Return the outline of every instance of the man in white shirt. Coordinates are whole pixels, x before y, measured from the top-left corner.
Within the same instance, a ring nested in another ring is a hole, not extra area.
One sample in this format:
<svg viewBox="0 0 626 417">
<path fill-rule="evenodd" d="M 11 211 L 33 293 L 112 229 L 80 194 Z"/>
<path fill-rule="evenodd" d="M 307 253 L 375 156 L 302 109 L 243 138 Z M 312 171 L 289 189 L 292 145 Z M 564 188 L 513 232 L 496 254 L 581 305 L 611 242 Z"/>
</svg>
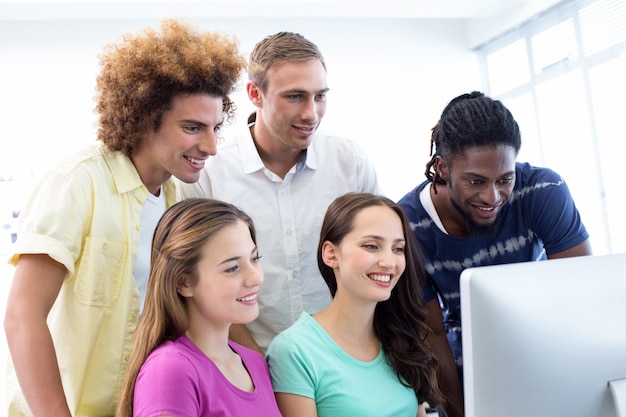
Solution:
<svg viewBox="0 0 626 417">
<path fill-rule="evenodd" d="M 380 190 L 374 168 L 359 145 L 347 139 L 315 134 L 325 113 L 328 88 L 325 61 L 316 45 L 296 33 L 281 32 L 265 38 L 256 45 L 250 56 L 247 93 L 256 110 L 234 140 L 219 149 L 217 156 L 209 159 L 197 184 L 183 185 L 183 197 L 210 197 L 235 204 L 251 216 L 257 229 L 258 243 L 266 278 L 259 296 L 260 316 L 247 326 L 238 325 L 231 327 L 231 339 L 263 353 L 274 336 L 291 325 L 304 310 L 314 315 L 330 303 L 330 293 L 317 267 L 316 251 L 322 219 L 329 204 L 337 197 L 348 192 L 370 192 L 379 194 Z"/>
</svg>

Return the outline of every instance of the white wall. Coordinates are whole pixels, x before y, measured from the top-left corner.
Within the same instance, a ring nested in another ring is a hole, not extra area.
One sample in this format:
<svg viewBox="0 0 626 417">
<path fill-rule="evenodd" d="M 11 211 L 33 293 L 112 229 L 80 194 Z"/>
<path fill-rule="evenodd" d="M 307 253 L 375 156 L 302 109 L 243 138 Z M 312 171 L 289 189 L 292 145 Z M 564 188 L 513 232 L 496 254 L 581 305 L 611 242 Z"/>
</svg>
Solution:
<svg viewBox="0 0 626 417">
<path fill-rule="evenodd" d="M 475 48 L 493 39 L 510 30 L 519 26 L 528 20 L 554 6 L 559 3 L 567 2 L 564 0 L 506 0 L 507 1 L 516 1 L 516 7 L 511 7 L 495 18 L 491 18 L 475 19 L 468 22 L 468 39 L 467 46 L 470 48 Z"/>
</svg>

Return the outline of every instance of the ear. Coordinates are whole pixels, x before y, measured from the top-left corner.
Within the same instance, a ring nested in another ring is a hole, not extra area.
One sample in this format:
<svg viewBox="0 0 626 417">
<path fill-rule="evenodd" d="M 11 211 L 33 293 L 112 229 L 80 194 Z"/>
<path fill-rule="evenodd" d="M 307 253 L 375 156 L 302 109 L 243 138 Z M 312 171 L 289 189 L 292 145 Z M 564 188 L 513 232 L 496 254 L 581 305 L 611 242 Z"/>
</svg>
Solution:
<svg viewBox="0 0 626 417">
<path fill-rule="evenodd" d="M 258 107 L 262 107 L 262 93 L 259 87 L 252 81 L 248 81 L 246 85 L 246 90 L 248 94 L 248 96 L 254 106 Z"/>
<path fill-rule="evenodd" d="M 181 296 L 189 298 L 193 296 L 192 287 L 190 284 L 191 280 L 190 279 L 191 277 L 187 274 L 182 274 L 177 277 L 177 291 Z"/>
<path fill-rule="evenodd" d="M 329 241 L 325 241 L 322 246 L 322 258 L 325 264 L 326 265 L 331 268 L 335 268 L 338 267 L 338 249 L 333 243 Z"/>
<path fill-rule="evenodd" d="M 438 174 L 441 179 L 447 182 L 449 178 L 449 172 L 447 163 L 444 160 L 440 155 L 438 155 L 435 160 L 434 165 L 435 170 Z"/>
</svg>

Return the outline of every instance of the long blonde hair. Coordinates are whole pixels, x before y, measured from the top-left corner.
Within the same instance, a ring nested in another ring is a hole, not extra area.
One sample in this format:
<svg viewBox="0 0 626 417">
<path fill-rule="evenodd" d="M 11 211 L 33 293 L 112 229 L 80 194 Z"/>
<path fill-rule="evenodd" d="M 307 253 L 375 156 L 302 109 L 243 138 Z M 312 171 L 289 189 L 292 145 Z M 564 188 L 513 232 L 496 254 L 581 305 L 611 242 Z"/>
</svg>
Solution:
<svg viewBox="0 0 626 417">
<path fill-rule="evenodd" d="M 177 339 L 184 334 L 188 327 L 188 319 L 185 308 L 185 298 L 178 294 L 178 289 L 185 283 L 192 286 L 196 284 L 198 276 L 196 267 L 201 258 L 203 248 L 212 236 L 226 226 L 241 220 L 247 224 L 253 241 L 256 243 L 256 233 L 252 220 L 247 214 L 230 204 L 216 200 L 200 198 L 184 200 L 170 207 L 164 214 L 157 225 L 152 243 L 151 266 L 144 308 L 135 333 L 134 343 L 117 408 L 116 417 L 131 417 L 133 413 L 133 400 L 136 380 L 142 366 L 149 354 L 165 341 Z"/>
</svg>

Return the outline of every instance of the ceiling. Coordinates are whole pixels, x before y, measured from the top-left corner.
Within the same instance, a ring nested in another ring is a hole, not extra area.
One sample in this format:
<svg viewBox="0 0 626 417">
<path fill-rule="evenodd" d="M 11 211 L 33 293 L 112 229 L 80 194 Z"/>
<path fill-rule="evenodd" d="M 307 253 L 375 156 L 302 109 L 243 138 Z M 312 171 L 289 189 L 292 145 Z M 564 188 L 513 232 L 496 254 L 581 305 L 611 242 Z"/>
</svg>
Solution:
<svg viewBox="0 0 626 417">
<path fill-rule="evenodd" d="M 0 20 L 48 20 L 71 19 L 120 19 L 160 17 L 166 15 L 184 14 L 196 17 L 355 17 L 450 19 L 471 19 L 494 18 L 501 14 L 523 7 L 529 0 L 277 0 L 273 1 L 261 0 L 184 0 L 180 1 L 142 0 L 127 1 L 121 0 L 0 0 Z"/>
</svg>

